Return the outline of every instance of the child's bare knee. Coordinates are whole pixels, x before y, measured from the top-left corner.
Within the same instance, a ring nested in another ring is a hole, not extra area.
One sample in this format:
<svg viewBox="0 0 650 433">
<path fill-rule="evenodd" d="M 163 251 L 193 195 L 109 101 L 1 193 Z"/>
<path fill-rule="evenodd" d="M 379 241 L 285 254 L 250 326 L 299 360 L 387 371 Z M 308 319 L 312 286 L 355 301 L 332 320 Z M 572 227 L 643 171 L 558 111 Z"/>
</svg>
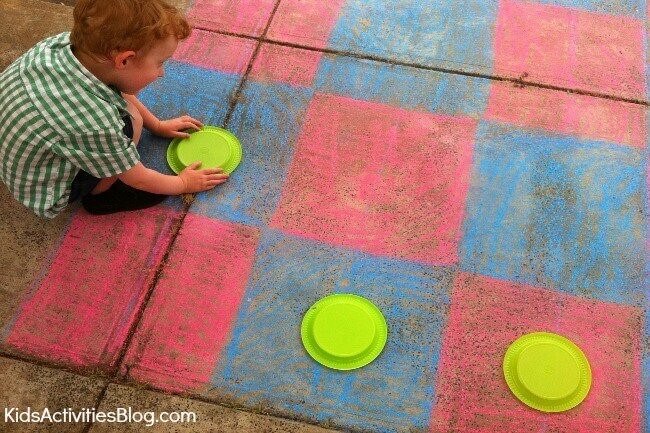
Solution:
<svg viewBox="0 0 650 433">
<path fill-rule="evenodd" d="M 107 190 L 117 181 L 118 177 L 116 176 L 111 176 L 113 177 L 106 178 L 102 178 L 91 192 L 91 194 L 98 194 Z"/>
</svg>

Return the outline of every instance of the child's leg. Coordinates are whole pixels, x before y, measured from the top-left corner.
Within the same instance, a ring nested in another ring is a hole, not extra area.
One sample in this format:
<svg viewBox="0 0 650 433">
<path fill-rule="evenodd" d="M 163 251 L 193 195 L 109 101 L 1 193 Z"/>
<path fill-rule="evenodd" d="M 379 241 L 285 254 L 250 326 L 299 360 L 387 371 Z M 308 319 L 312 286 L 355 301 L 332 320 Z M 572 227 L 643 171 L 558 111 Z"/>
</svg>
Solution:
<svg viewBox="0 0 650 433">
<path fill-rule="evenodd" d="M 100 182 L 97 185 L 92 191 L 90 194 L 94 195 L 99 194 L 106 191 L 107 190 L 114 184 L 118 177 L 114 176 L 112 177 L 106 178 L 102 178 Z"/>
<path fill-rule="evenodd" d="M 75 177 L 71 185 L 71 189 L 68 201 L 69 204 L 91 193 L 94 189 L 101 181 L 101 179 L 97 178 L 86 172 L 82 170 L 80 170 Z"/>
<path fill-rule="evenodd" d="M 118 180 L 106 191 L 99 194 L 90 194 L 82 198 L 82 204 L 86 211 L 92 214 L 102 215 L 125 211 L 129 211 L 148 208 L 156 205 L 165 200 L 169 196 L 165 195 L 151 193 L 133 188 Z"/>
<path fill-rule="evenodd" d="M 142 133 L 143 123 L 143 118 L 135 106 L 131 102 L 127 101 L 127 108 L 130 114 L 130 119 L 125 118 L 125 126 L 124 131 L 127 136 L 129 136 L 136 145 L 138 144 Z M 98 194 L 108 190 L 113 185 L 117 179 L 117 176 L 102 179 L 92 191 L 91 194 Z M 129 119 L 131 121 L 129 126 Z"/>
<path fill-rule="evenodd" d="M 162 202 L 168 195 L 155 194 L 133 188 L 123 183 L 116 177 L 103 179 L 92 192 L 81 199 L 82 203 L 87 212 L 94 214 L 111 214 L 117 212 L 134 210 L 148 208 L 156 205 Z M 143 124 L 142 118 L 135 106 L 129 103 L 128 108 L 131 115 L 125 118 L 125 126 L 124 131 L 137 145 L 141 136 Z"/>
</svg>

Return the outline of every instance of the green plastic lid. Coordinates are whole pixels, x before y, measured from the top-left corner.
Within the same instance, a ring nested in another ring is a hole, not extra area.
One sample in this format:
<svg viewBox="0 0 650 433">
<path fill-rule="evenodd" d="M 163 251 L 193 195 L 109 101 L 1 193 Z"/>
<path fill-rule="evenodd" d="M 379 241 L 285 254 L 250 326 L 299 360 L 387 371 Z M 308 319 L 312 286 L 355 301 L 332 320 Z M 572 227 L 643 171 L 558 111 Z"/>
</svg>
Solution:
<svg viewBox="0 0 650 433">
<path fill-rule="evenodd" d="M 517 398 L 527 405 L 538 410 L 546 412 L 561 412 L 573 408 L 583 401 L 589 392 L 592 377 L 589 363 L 586 357 L 579 347 L 563 336 L 545 332 L 535 332 L 522 336 L 513 342 L 506 351 L 503 363 L 503 369 L 506 381 L 510 389 Z"/>
<path fill-rule="evenodd" d="M 374 360 L 382 351 L 387 339 L 387 325 L 384 317 L 380 310 L 370 301 L 362 297 L 352 294 L 334 294 L 321 299 L 314 304 L 304 315 L 301 327 L 301 336 L 304 347 L 313 359 L 327 367 L 339 370 L 352 370 L 366 365 Z"/>
<path fill-rule="evenodd" d="M 196 161 L 202 161 L 201 169 L 219 167 L 229 174 L 240 164 L 242 156 L 242 148 L 238 139 L 230 132 L 222 128 L 211 126 L 204 126 L 201 130 L 191 132 L 189 138 L 175 138 L 169 145 L 167 151 L 167 161 L 172 170 L 177 174 L 190 164 Z"/>
</svg>

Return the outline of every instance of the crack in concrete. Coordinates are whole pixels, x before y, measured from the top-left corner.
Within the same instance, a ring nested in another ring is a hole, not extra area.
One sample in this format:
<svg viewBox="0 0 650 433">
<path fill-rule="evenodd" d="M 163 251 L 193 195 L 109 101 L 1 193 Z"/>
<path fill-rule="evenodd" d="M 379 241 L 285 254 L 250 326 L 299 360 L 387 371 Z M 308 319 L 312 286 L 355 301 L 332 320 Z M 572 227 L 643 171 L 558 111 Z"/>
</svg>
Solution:
<svg viewBox="0 0 650 433">
<path fill-rule="evenodd" d="M 229 109 L 224 119 L 223 126 L 226 130 L 235 108 L 239 100 L 245 84 L 248 80 L 249 75 L 261 47 L 266 39 L 266 35 L 268 31 L 279 6 L 281 0 L 276 0 L 276 2 L 264 29 L 260 37 L 258 38 L 249 38 L 252 40 L 256 40 L 257 44 L 249 61 L 245 72 L 230 100 L 230 104 Z M 212 32 L 218 34 L 221 32 Z M 198 29 L 200 27 L 194 27 Z"/>
<path fill-rule="evenodd" d="M 527 74 L 523 74 L 517 78 L 471 72 L 392 59 L 350 51 L 325 48 L 318 48 L 300 44 L 271 39 L 266 37 L 281 0 L 277 0 L 261 36 L 254 36 L 232 32 L 209 29 L 198 26 L 194 28 L 224 35 L 258 41 L 245 72 L 230 100 L 229 107 L 223 122 L 223 127 L 227 128 L 238 103 L 262 44 L 264 43 L 346 57 L 430 71 L 512 83 L 516 87 L 521 88 L 527 86 L 559 91 L 571 94 L 583 95 L 646 106 L 650 105 L 648 101 L 632 98 L 627 98 L 603 93 L 546 84 L 526 80 Z M 178 219 L 173 224 L 169 242 L 162 259 L 157 265 L 155 273 L 142 303 L 130 328 L 125 341 L 120 350 L 117 360 L 107 373 L 99 371 L 95 374 L 82 374 L 78 369 L 0 350 L 0 356 L 17 361 L 30 363 L 40 367 L 60 370 L 87 377 L 91 377 L 106 381 L 96 401 L 95 407 L 97 410 L 104 399 L 111 384 L 132 387 L 120 373 L 120 367 L 124 360 L 150 300 L 165 267 L 181 228 L 196 195 L 191 193 L 188 198 L 183 200 L 183 208 Z M 351 430 L 349 426 L 341 426 L 333 422 L 323 424 L 296 414 L 290 414 L 271 408 L 259 408 L 253 412 L 250 408 L 232 401 L 222 401 L 194 395 L 184 397 L 188 400 L 221 406 L 251 413 L 285 419 L 322 427 L 340 428 L 353 432 L 362 432 L 363 430 Z M 74 6 L 77 0 L 43 0 L 50 3 Z M 153 385 L 146 384 L 138 384 L 137 388 L 160 392 Z M 90 423 L 84 427 L 83 432 L 88 433 L 94 425 Z"/>
<path fill-rule="evenodd" d="M 320 48 L 289 42 L 282 41 L 265 37 L 266 32 L 260 37 L 225 31 L 215 30 L 197 26 L 196 29 L 239 38 L 259 41 L 264 43 L 322 53 L 364 60 L 369 60 L 386 64 L 449 74 L 485 79 L 495 81 L 512 83 L 515 87 L 520 88 L 528 86 L 550 90 L 561 91 L 566 93 L 589 96 L 621 102 L 625 102 L 645 106 L 650 106 L 650 102 L 642 99 L 630 98 L 582 89 L 572 88 L 526 80 L 528 73 L 523 73 L 518 78 L 500 75 L 495 75 L 434 66 L 388 58 L 351 51 L 326 48 Z"/>
</svg>

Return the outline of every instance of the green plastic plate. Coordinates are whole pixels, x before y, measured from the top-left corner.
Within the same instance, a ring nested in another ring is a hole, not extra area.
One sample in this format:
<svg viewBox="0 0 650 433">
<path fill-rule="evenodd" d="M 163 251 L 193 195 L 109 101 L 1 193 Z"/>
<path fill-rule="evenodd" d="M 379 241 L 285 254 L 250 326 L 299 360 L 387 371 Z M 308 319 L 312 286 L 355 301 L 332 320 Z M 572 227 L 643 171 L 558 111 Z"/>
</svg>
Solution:
<svg viewBox="0 0 650 433">
<path fill-rule="evenodd" d="M 568 410 L 580 404 L 586 397 L 590 389 L 592 377 L 589 362 L 581 349 L 568 339 L 560 335 L 546 332 L 534 332 L 520 337 L 509 346 L 504 357 L 503 368 L 506 381 L 510 389 L 517 398 L 530 407 L 545 412 L 560 412 Z"/>
<path fill-rule="evenodd" d="M 350 370 L 362 367 L 373 361 L 382 351 L 386 343 L 388 330 L 386 321 L 380 310 L 370 301 L 362 297 L 352 294 L 334 294 L 317 301 L 304 315 L 301 327 L 301 337 L 305 349 L 314 360 L 327 367 L 339 370 Z"/>
<path fill-rule="evenodd" d="M 221 167 L 225 173 L 231 174 L 240 163 L 242 158 L 242 148 L 240 142 L 232 133 L 222 128 L 211 126 L 204 126 L 201 130 L 191 132 L 189 138 L 175 138 L 168 147 L 166 154 L 168 163 L 171 169 L 177 174 L 190 164 L 196 161 L 202 161 L 201 169 Z"/>
</svg>

